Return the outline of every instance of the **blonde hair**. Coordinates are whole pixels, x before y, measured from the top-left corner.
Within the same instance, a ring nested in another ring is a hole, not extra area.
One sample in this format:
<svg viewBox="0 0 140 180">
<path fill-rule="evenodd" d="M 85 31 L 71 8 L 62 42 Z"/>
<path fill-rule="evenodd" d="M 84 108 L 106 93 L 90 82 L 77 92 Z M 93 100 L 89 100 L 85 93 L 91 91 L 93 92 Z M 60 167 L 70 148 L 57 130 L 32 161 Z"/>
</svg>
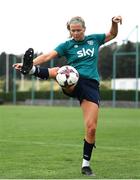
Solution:
<svg viewBox="0 0 140 180">
<path fill-rule="evenodd" d="M 70 21 L 67 22 L 67 29 L 70 30 L 70 25 L 73 24 L 77 24 L 77 23 L 81 24 L 84 29 L 85 27 L 85 21 L 83 20 L 84 19 L 79 16 L 76 16 L 72 18 L 71 17 Z"/>
</svg>

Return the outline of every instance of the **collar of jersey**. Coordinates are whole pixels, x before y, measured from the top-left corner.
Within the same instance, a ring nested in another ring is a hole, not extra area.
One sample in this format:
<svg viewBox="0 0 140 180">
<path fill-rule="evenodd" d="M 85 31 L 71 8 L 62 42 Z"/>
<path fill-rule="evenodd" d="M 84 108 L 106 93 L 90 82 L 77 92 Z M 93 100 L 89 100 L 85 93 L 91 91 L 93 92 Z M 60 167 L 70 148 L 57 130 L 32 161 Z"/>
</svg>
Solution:
<svg viewBox="0 0 140 180">
<path fill-rule="evenodd" d="M 80 44 L 86 43 L 85 42 L 87 39 L 85 35 L 84 40 L 80 41 L 75 41 L 77 40 L 72 39 L 75 43 Z"/>
</svg>

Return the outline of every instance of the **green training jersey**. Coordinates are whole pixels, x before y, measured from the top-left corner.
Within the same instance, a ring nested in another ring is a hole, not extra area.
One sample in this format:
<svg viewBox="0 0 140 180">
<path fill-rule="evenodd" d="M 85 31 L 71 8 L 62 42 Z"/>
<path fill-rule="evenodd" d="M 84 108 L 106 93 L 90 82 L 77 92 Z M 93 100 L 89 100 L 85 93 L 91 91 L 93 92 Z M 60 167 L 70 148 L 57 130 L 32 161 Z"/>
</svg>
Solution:
<svg viewBox="0 0 140 180">
<path fill-rule="evenodd" d="M 72 66 L 77 69 L 78 73 L 79 71 L 80 76 L 91 79 L 95 79 L 95 80 L 99 81 L 98 64 L 98 54 L 99 48 L 104 42 L 105 38 L 105 34 L 94 34 L 86 36 L 85 37 L 83 41 L 76 41 L 73 39 L 71 39 L 63 43 L 62 43 L 55 48 L 55 52 L 56 50 L 58 52 L 59 56 L 65 56 L 67 60 L 67 64 Z"/>
</svg>

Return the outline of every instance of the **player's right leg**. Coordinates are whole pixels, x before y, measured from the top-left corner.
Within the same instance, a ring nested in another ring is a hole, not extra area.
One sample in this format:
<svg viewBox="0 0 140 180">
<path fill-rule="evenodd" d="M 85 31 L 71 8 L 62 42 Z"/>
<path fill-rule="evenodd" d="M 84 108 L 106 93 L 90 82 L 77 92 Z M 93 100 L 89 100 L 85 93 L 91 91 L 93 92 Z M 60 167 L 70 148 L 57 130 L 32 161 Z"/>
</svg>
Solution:
<svg viewBox="0 0 140 180">
<path fill-rule="evenodd" d="M 50 68 L 38 67 L 33 65 L 34 54 L 34 50 L 31 48 L 29 48 L 25 53 L 23 59 L 23 64 L 20 63 L 12 66 L 16 68 L 14 69 L 20 70 L 21 73 L 25 75 L 27 74 L 34 75 L 37 77 L 38 77 L 42 79 L 55 78 L 57 74 L 57 72 L 59 68 L 59 67 Z"/>
<path fill-rule="evenodd" d="M 21 71 L 21 73 L 25 75 L 29 73 L 33 66 L 34 51 L 32 48 L 29 48 L 25 53 L 23 59 L 23 64 L 20 71 Z"/>
<path fill-rule="evenodd" d="M 29 73 L 30 74 L 35 75 L 35 76 L 40 78 L 43 79 L 54 78 L 55 80 L 57 73 L 57 72 L 59 68 L 60 67 L 49 68 L 41 67 L 33 66 Z"/>
</svg>

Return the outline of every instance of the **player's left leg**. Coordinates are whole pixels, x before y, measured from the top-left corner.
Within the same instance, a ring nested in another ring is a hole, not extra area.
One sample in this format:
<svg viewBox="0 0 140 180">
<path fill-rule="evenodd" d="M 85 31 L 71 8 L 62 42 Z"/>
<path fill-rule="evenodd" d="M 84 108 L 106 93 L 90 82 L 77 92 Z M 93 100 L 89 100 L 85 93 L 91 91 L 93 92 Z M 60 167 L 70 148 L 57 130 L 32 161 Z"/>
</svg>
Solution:
<svg viewBox="0 0 140 180">
<path fill-rule="evenodd" d="M 83 112 L 85 127 L 85 138 L 88 143 L 94 143 L 95 141 L 95 137 L 97 124 L 98 116 L 99 106 L 95 103 L 87 100 L 83 100 L 81 104 L 81 109 L 82 107 Z"/>
<path fill-rule="evenodd" d="M 81 104 L 81 107 L 83 111 L 84 120 L 85 126 L 85 135 L 83 151 L 83 158 L 82 169 L 82 173 L 86 175 L 94 175 L 90 167 L 90 161 L 93 149 L 93 148 L 97 147 L 95 145 L 96 131 L 98 115 L 98 109 L 99 109 L 97 104 L 86 100 L 83 100 Z"/>
</svg>

